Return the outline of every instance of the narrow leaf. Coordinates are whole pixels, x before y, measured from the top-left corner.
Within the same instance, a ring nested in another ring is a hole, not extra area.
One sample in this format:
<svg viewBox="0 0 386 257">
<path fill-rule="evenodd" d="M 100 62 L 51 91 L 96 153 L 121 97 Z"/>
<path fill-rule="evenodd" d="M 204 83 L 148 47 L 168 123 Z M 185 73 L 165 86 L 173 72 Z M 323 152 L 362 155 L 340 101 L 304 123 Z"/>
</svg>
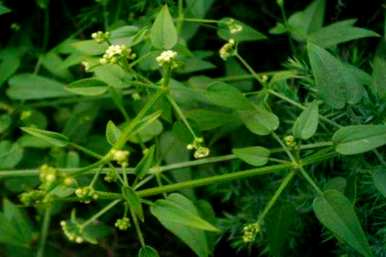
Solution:
<svg viewBox="0 0 386 257">
<path fill-rule="evenodd" d="M 69 144 L 69 140 L 67 137 L 62 134 L 55 132 L 44 130 L 39 129 L 31 127 L 22 127 L 21 129 L 25 132 L 31 135 L 41 139 L 52 145 L 60 147 L 64 147 L 68 145 Z"/>
</svg>

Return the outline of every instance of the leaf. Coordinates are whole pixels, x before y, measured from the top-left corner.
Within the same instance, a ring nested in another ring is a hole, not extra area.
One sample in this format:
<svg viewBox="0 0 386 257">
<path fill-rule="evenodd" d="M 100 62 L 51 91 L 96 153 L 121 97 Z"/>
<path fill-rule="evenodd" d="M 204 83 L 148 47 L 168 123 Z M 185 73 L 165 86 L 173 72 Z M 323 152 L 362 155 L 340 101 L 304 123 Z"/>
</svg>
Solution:
<svg viewBox="0 0 386 257">
<path fill-rule="evenodd" d="M 335 190 L 327 190 L 321 195 L 315 198 L 313 204 L 313 208 L 316 215 L 320 222 L 335 234 L 337 238 L 345 242 L 361 254 L 367 257 L 372 257 L 373 255 L 365 234 L 362 229 L 359 221 L 355 213 L 353 205 L 343 194 Z"/>
<path fill-rule="evenodd" d="M 274 114 L 261 108 L 255 106 L 255 110 L 242 111 L 238 111 L 240 118 L 246 127 L 253 133 L 259 135 L 267 135 L 271 133 L 277 129 L 279 125 L 279 121 L 278 117 Z"/>
<path fill-rule="evenodd" d="M 383 38 L 377 49 L 373 62 L 372 83 L 371 87 L 370 87 L 375 95 L 382 99 L 386 99 L 386 38 Z"/>
<path fill-rule="evenodd" d="M 198 210 L 190 200 L 179 194 L 173 193 L 164 200 L 159 200 L 155 202 L 155 209 L 152 205 L 150 209 L 151 213 L 158 219 L 163 226 L 174 234 L 186 244 L 200 257 L 209 257 L 209 247 L 206 234 L 203 230 L 191 227 L 195 225 L 197 219 L 201 220 L 199 223 L 203 221 L 199 216 Z M 189 220 L 192 216 L 195 217 L 192 224 Z M 176 214 L 175 211 L 183 216 L 177 219 L 175 218 L 180 216 Z M 200 226 L 207 226 L 206 221 Z M 213 228 L 210 224 L 208 228 Z M 169 216 L 172 212 L 173 216 Z"/>
<path fill-rule="evenodd" d="M 23 152 L 24 152 L 22 147 L 19 143 L 15 142 L 13 143 L 9 141 L 3 140 L 5 141 L 0 141 L 0 169 L 14 168 L 21 160 L 23 156 Z"/>
<path fill-rule="evenodd" d="M 259 40 L 266 39 L 266 36 L 253 28 L 250 26 L 232 18 L 224 18 L 219 21 L 217 33 L 219 37 L 225 40 L 229 40 L 231 38 L 238 42 L 249 41 L 255 41 Z M 235 33 L 231 33 L 231 32 L 228 25 L 230 23 L 234 24 L 237 26 L 241 26 L 241 30 L 240 31 Z"/>
<path fill-rule="evenodd" d="M 223 126 L 227 124 L 235 123 L 239 122 L 236 116 L 232 113 L 228 113 L 222 112 L 203 109 L 197 109 L 190 111 L 187 113 L 187 117 L 195 122 L 201 131 L 214 129 Z"/>
<path fill-rule="evenodd" d="M 75 94 L 87 96 L 97 96 L 102 95 L 106 92 L 108 88 L 106 83 L 102 81 L 92 78 L 85 78 L 87 79 L 83 79 L 70 83 L 65 89 L 70 92 Z"/>
<path fill-rule="evenodd" d="M 340 21 L 329 25 L 313 33 L 308 36 L 308 41 L 313 43 L 321 47 L 326 48 L 335 46 L 338 44 L 346 42 L 357 39 L 368 37 L 378 37 L 379 35 L 372 31 L 365 29 L 352 26 L 356 20 L 354 19 L 350 19 L 348 20 Z"/>
<path fill-rule="evenodd" d="M 311 32 L 318 31 L 322 26 L 324 18 L 325 8 L 325 0 L 315 0 L 302 11 L 294 13 L 288 20 L 288 24 L 290 28 L 291 35 L 297 40 L 304 41 Z"/>
<path fill-rule="evenodd" d="M 162 49 L 172 49 L 177 42 L 178 38 L 177 31 L 175 27 L 167 5 L 164 5 L 158 14 L 153 24 L 151 29 L 150 36 L 152 44 L 155 48 Z"/>
<path fill-rule="evenodd" d="M 369 151 L 386 144 L 386 125 L 353 125 L 351 126 L 343 127 L 334 133 L 332 140 L 335 145 L 335 150 L 339 153 L 345 155 L 349 155 L 361 153 Z"/>
<path fill-rule="evenodd" d="M 385 197 L 386 197 L 386 173 L 383 167 L 382 169 L 378 169 L 373 172 L 372 175 L 374 185 L 381 194 Z"/>
<path fill-rule="evenodd" d="M 132 80 L 132 75 L 121 68 L 119 65 L 115 64 L 107 64 L 99 66 L 93 69 L 96 78 L 97 79 L 104 82 L 108 85 L 117 88 L 127 88 Z"/>
<path fill-rule="evenodd" d="M 135 168 L 134 172 L 139 178 L 143 178 L 149 171 L 151 167 L 152 168 L 154 164 L 155 158 L 155 146 L 153 145 L 148 149 L 140 161 Z"/>
<path fill-rule="evenodd" d="M 138 257 L 159 257 L 159 255 L 157 251 L 153 248 L 149 246 L 143 246 L 139 251 Z"/>
<path fill-rule="evenodd" d="M 8 8 L 1 3 L 0 4 L 0 15 L 1 15 L 11 12 L 11 9 Z"/>
<path fill-rule="evenodd" d="M 9 97 L 15 100 L 26 100 L 39 99 L 59 97 L 65 97 L 73 95 L 65 90 L 65 85 L 57 81 L 40 76 L 32 74 L 19 74 L 9 79 L 9 89 L 6 91 Z"/>
<path fill-rule="evenodd" d="M 122 189 L 122 195 L 124 199 L 125 199 L 129 206 L 141 221 L 144 221 L 144 215 L 140 197 L 137 194 L 131 187 L 123 186 Z"/>
<path fill-rule="evenodd" d="M 165 199 L 157 200 L 151 207 L 151 213 L 159 219 L 160 218 L 172 221 L 176 223 L 182 224 L 186 226 L 198 229 L 216 232 L 220 231 L 215 227 L 203 219 L 196 213 L 197 211 L 192 202 L 187 198 L 182 195 L 175 193 L 173 193 Z M 195 210 L 191 212 L 189 209 Z"/>
<path fill-rule="evenodd" d="M 22 54 L 20 49 L 8 47 L 0 51 L 0 88 L 4 82 L 11 76 L 16 72 L 20 65 L 21 61 L 21 56 Z M 1 4 L 0 7 L 1 9 Z"/>
<path fill-rule="evenodd" d="M 184 5 L 186 5 L 184 9 L 184 17 L 189 18 L 204 18 L 206 14 L 210 9 L 214 1 L 215 0 L 185 0 L 186 4 Z M 182 37 L 187 41 L 192 37 L 194 36 L 200 26 L 199 24 L 191 23 L 185 23 L 182 30 Z"/>
<path fill-rule="evenodd" d="M 80 41 L 74 42 L 71 44 L 71 46 L 82 54 L 89 55 L 91 56 L 103 54 L 108 47 L 107 43 L 98 43 L 94 40 L 84 40 Z"/>
<path fill-rule="evenodd" d="M 68 145 L 69 143 L 69 139 L 65 136 L 62 134 L 55 132 L 44 130 L 39 129 L 31 127 L 21 127 L 22 130 L 27 133 L 31 135 L 41 139 L 54 146 L 60 147 L 64 147 Z"/>
<path fill-rule="evenodd" d="M 300 115 L 296 120 L 292 128 L 294 136 L 305 140 L 311 138 L 315 133 L 318 127 L 319 113 L 318 103 L 314 100 Z"/>
<path fill-rule="evenodd" d="M 111 121 L 108 121 L 106 128 L 106 138 L 107 142 L 111 145 L 114 145 L 117 141 L 119 138 L 121 134 L 121 130 L 110 120 Z"/>
<path fill-rule="evenodd" d="M 212 104 L 233 109 L 249 109 L 253 106 L 246 97 L 236 88 L 230 85 L 220 82 L 216 82 L 209 86 L 206 93 L 206 97 L 208 102 Z"/>
<path fill-rule="evenodd" d="M 263 147 L 255 146 L 256 147 L 235 148 L 232 151 L 236 156 L 238 158 L 253 166 L 260 166 L 265 165 L 268 161 L 268 160 L 270 153 L 269 149 Z"/>
<path fill-rule="evenodd" d="M 364 90 L 355 77 L 349 72 L 347 72 L 347 68 L 342 64 L 340 60 L 336 58 L 327 51 L 315 45 L 310 43 L 307 47 L 311 66 L 318 92 L 323 101 L 332 107 L 338 109 L 343 108 L 346 103 L 355 104 L 359 102 L 363 96 Z"/>
</svg>

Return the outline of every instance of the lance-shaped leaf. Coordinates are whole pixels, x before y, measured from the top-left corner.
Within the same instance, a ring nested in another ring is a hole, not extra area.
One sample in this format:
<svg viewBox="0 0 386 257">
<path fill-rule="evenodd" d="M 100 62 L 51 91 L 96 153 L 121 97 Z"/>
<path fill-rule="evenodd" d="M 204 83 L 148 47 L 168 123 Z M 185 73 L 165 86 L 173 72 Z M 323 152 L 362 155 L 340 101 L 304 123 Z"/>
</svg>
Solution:
<svg viewBox="0 0 386 257">
<path fill-rule="evenodd" d="M 305 139 L 305 140 L 311 138 L 315 133 L 318 127 L 319 113 L 318 102 L 314 101 L 304 110 L 296 120 L 294 124 L 292 129 L 293 131 L 293 135 L 298 138 Z"/>
<path fill-rule="evenodd" d="M 106 92 L 108 88 L 106 83 L 102 81 L 92 78 L 85 78 L 87 79 L 83 79 L 70 83 L 65 89 L 70 92 L 75 94 L 87 96 L 97 96 L 102 95 Z"/>
<path fill-rule="evenodd" d="M 65 136 L 62 134 L 55 132 L 44 130 L 39 129 L 31 127 L 22 127 L 21 129 L 25 132 L 31 135 L 41 139 L 52 145 L 60 147 L 64 147 L 68 145 L 69 143 L 69 139 Z"/>
<path fill-rule="evenodd" d="M 353 205 L 342 193 L 335 190 L 327 190 L 321 195 L 315 198 L 313 204 L 313 208 L 316 215 L 320 222 L 336 235 L 337 238 L 345 242 L 365 257 L 372 257 L 373 255 L 364 232 L 361 227 L 360 223 L 355 213 Z"/>
<path fill-rule="evenodd" d="M 259 135 L 267 135 L 271 133 L 278 128 L 279 124 L 279 120 L 277 116 L 273 113 L 259 107 L 255 107 L 254 109 L 247 110 L 238 112 L 240 118 L 246 127 L 253 133 Z"/>
<path fill-rule="evenodd" d="M 174 24 L 167 5 L 164 5 L 158 14 L 155 20 L 151 29 L 151 35 L 150 33 L 152 45 L 156 48 L 163 49 L 172 49 L 177 42 L 178 38 L 177 31 Z"/>
<path fill-rule="evenodd" d="M 270 153 L 269 149 L 263 147 L 257 146 L 253 146 L 255 147 L 236 148 L 232 150 L 235 155 L 240 159 L 251 165 L 256 166 L 260 166 L 265 165 L 268 161 L 268 160 Z"/>
<path fill-rule="evenodd" d="M 155 146 L 153 145 L 148 149 L 140 161 L 135 168 L 134 173 L 140 178 L 144 177 L 146 173 L 148 173 L 150 169 L 153 165 L 155 160 Z"/>
<path fill-rule="evenodd" d="M 140 197 L 137 194 L 131 187 L 123 186 L 121 192 L 122 190 L 122 195 L 123 197 L 126 201 L 129 206 L 140 220 L 144 221 L 144 217 L 143 210 Z"/>
</svg>

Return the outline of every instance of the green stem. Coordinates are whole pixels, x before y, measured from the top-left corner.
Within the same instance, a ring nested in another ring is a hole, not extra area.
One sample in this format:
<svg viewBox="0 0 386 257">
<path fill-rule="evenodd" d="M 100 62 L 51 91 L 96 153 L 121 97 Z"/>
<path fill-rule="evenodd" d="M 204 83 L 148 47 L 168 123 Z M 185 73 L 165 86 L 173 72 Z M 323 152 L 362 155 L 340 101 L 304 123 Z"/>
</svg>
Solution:
<svg viewBox="0 0 386 257">
<path fill-rule="evenodd" d="M 290 32 L 291 29 L 288 23 L 288 21 L 285 11 L 284 5 L 280 5 L 280 9 L 284 23 L 285 27 L 289 34 L 288 33 L 288 38 L 291 50 L 294 55 L 296 53 L 296 49 L 292 40 Z"/>
<path fill-rule="evenodd" d="M 70 146 L 86 154 L 87 155 L 88 155 L 97 159 L 99 159 L 103 158 L 103 155 L 101 155 L 93 151 L 86 148 L 75 143 L 70 143 Z"/>
<path fill-rule="evenodd" d="M 116 199 L 109 204 L 105 206 L 105 207 L 95 214 L 90 218 L 86 221 L 80 225 L 82 231 L 86 226 L 90 224 L 96 220 L 101 216 L 107 212 L 111 209 L 121 201 L 121 199 Z"/>
<path fill-rule="evenodd" d="M 257 222 L 258 224 L 262 224 L 263 221 L 265 217 L 272 208 L 277 201 L 280 196 L 296 174 L 296 172 L 297 171 L 293 170 L 288 174 L 286 176 L 281 183 L 278 189 L 277 189 L 272 197 L 265 207 L 263 211 L 259 216 Z"/>
<path fill-rule="evenodd" d="M 133 208 L 130 208 L 131 218 L 132 216 L 132 221 L 133 221 L 136 232 L 141 245 L 143 247 L 145 246 L 145 242 L 140 226 L 137 218 L 133 210 L 131 209 Z"/>
<path fill-rule="evenodd" d="M 51 219 L 51 212 L 52 208 L 51 205 L 48 205 L 44 213 L 43 223 L 42 225 L 41 232 L 41 236 L 39 246 L 37 252 L 37 257 L 42 257 L 44 256 L 44 252 L 47 239 L 48 233 L 49 228 Z"/>
<path fill-rule="evenodd" d="M 218 20 L 208 19 L 191 18 L 190 18 L 184 18 L 185 23 L 186 22 L 199 23 L 219 23 L 219 21 Z"/>
<path fill-rule="evenodd" d="M 182 30 L 183 26 L 184 18 L 184 11 L 183 0 L 178 0 L 178 14 L 177 29 L 177 33 L 180 34 Z"/>
</svg>

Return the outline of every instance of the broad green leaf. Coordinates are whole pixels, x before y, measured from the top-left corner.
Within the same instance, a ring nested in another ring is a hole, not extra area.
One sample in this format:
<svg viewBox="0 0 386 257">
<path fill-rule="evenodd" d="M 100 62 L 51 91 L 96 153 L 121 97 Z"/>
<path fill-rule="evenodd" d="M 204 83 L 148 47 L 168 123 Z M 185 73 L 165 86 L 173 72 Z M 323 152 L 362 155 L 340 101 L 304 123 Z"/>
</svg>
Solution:
<svg viewBox="0 0 386 257">
<path fill-rule="evenodd" d="M 329 105 L 334 108 L 339 109 L 344 107 L 346 103 L 351 104 L 355 104 L 359 102 L 363 96 L 364 90 L 352 73 L 346 71 L 347 69 L 342 62 L 327 51 L 315 45 L 310 43 L 307 47 L 311 66 L 318 92 L 321 98 Z"/>
<path fill-rule="evenodd" d="M 144 122 L 129 136 L 128 140 L 131 142 L 137 143 L 142 142 L 147 142 L 154 138 L 155 137 L 161 134 L 163 130 L 163 126 L 161 122 L 157 119 L 153 119 L 155 120 L 148 120 Z"/>
<path fill-rule="evenodd" d="M 0 15 L 1 15 L 11 12 L 11 9 L 8 8 L 1 3 L 0 4 Z"/>
<path fill-rule="evenodd" d="M 286 202 L 272 209 L 267 217 L 266 222 L 266 229 L 269 248 L 269 252 L 275 257 L 280 257 L 287 256 L 285 251 L 289 248 L 290 242 L 288 239 L 288 235 L 296 224 L 297 214 L 296 210 L 293 204 L 287 203 Z"/>
<path fill-rule="evenodd" d="M 59 97 L 66 97 L 72 95 L 72 94 L 65 90 L 65 85 L 57 81 L 40 76 L 32 74 L 19 74 L 9 79 L 9 88 L 7 91 L 8 96 L 12 99 L 19 100 L 24 100 L 39 99 Z"/>
<path fill-rule="evenodd" d="M 66 79 L 71 79 L 72 75 L 64 64 L 64 62 L 60 56 L 55 51 L 51 51 L 41 57 L 41 62 L 45 69 L 46 69 L 54 75 L 61 78 Z"/>
<path fill-rule="evenodd" d="M 87 79 L 83 79 L 75 81 L 69 84 L 65 89 L 70 92 L 75 94 L 87 96 L 97 96 L 102 95 L 106 92 L 108 88 L 106 83 L 102 81 L 92 78 L 85 78 Z"/>
<path fill-rule="evenodd" d="M 0 88 L 4 82 L 16 72 L 20 65 L 21 61 L 22 52 L 21 50 L 17 48 L 8 47 L 6 48 L 1 50 L 0 53 Z M 1 9 L 1 4 L 0 7 Z"/>
<path fill-rule="evenodd" d="M 290 28 L 290 32 L 293 37 L 297 40 L 304 41 L 307 37 L 307 35 L 311 33 L 319 30 L 322 26 L 324 18 L 325 6 L 325 0 L 316 0 L 306 7 L 304 11 L 297 12 L 290 16 L 288 20 L 288 24 Z"/>
<path fill-rule="evenodd" d="M 336 235 L 337 238 L 345 242 L 365 257 L 372 257 L 373 255 L 365 234 L 362 229 L 359 221 L 355 213 L 353 205 L 343 194 L 335 190 L 327 190 L 321 195 L 315 198 L 313 204 L 313 208 L 316 215 L 320 222 Z"/>
<path fill-rule="evenodd" d="M 373 181 L 374 185 L 383 196 L 386 197 L 386 170 L 382 167 L 383 168 L 376 169 L 372 174 Z"/>
<path fill-rule="evenodd" d="M 106 134 L 105 132 L 107 142 L 111 145 L 114 145 L 117 141 L 121 134 L 121 130 L 110 120 L 111 121 L 108 121 L 106 128 Z"/>
<path fill-rule="evenodd" d="M 160 222 L 163 226 L 174 234 L 179 238 L 186 244 L 200 257 L 208 257 L 210 253 L 207 239 L 206 234 L 202 229 L 193 228 L 192 225 L 194 225 L 196 218 L 192 223 L 188 221 L 193 216 L 199 219 L 201 224 L 202 219 L 198 217 L 199 214 L 197 209 L 191 201 L 185 197 L 181 195 L 175 193 L 168 196 L 166 200 L 159 200 L 156 202 L 161 201 L 161 205 L 157 204 L 155 209 L 155 211 L 153 207 L 150 208 L 151 212 Z M 169 216 L 169 215 L 174 209 L 181 210 L 182 208 L 182 212 L 187 212 L 187 216 L 185 216 L 185 213 L 181 213 L 182 217 L 176 220 L 176 215 Z"/>
<path fill-rule="evenodd" d="M 212 104 L 220 106 L 238 110 L 243 109 L 249 109 L 253 106 L 246 97 L 236 88 L 230 85 L 220 82 L 212 84 L 208 88 L 206 94 L 207 101 Z"/>
<path fill-rule="evenodd" d="M 321 47 L 326 48 L 334 46 L 341 43 L 347 42 L 352 40 L 357 39 L 368 37 L 376 37 L 380 35 L 372 31 L 365 29 L 352 26 L 357 20 L 353 19 L 351 20 L 346 20 L 337 22 L 327 26 L 313 33 L 308 36 L 308 41 L 313 43 Z"/>
<path fill-rule="evenodd" d="M 373 62 L 373 66 L 372 79 L 373 77 L 371 88 L 374 94 L 379 97 L 379 98 L 384 99 L 386 98 L 386 38 L 383 38 L 377 49 Z"/>
<path fill-rule="evenodd" d="M 208 12 L 214 1 L 215 0 L 185 0 L 184 17 L 189 18 L 204 18 L 207 12 Z M 187 41 L 192 37 L 194 36 L 200 26 L 199 24 L 189 23 L 185 23 L 182 29 L 182 37 Z"/>
<path fill-rule="evenodd" d="M 238 42 L 249 41 L 255 41 L 259 40 L 266 39 L 266 36 L 253 28 L 252 27 L 232 18 L 224 18 L 219 21 L 218 29 L 217 33 L 219 37 L 225 40 L 230 40 L 228 39 L 232 38 Z M 233 26 L 241 26 L 239 31 L 237 32 L 232 33 L 230 29 L 229 24 L 233 24 Z"/>
<path fill-rule="evenodd" d="M 235 148 L 232 151 L 236 156 L 238 158 L 253 166 L 260 166 L 265 165 L 268 161 L 268 160 L 270 153 L 269 149 L 263 147 L 255 146 L 256 147 Z"/>
<path fill-rule="evenodd" d="M 167 5 L 164 5 L 158 14 L 152 26 L 150 35 L 152 44 L 155 48 L 162 49 L 170 49 L 174 47 L 177 42 L 178 38 L 177 32 L 171 16 Z"/>
<path fill-rule="evenodd" d="M 103 54 L 108 47 L 107 43 L 98 43 L 94 40 L 82 40 L 84 41 L 80 41 L 74 42 L 71 44 L 71 46 L 82 54 L 89 55 L 91 56 Z"/>
<path fill-rule="evenodd" d="M 318 127 L 319 113 L 318 102 L 314 101 L 304 110 L 296 120 L 294 124 L 292 129 L 293 131 L 293 135 L 298 138 L 306 140 L 307 139 L 311 138 L 315 133 Z"/>
<path fill-rule="evenodd" d="M 197 211 L 192 202 L 187 198 L 182 195 L 175 193 L 173 193 L 165 199 L 157 200 L 151 207 L 151 213 L 159 219 L 162 217 L 162 219 L 166 219 L 186 226 L 207 231 L 218 232 L 219 230 L 215 227 L 206 221 L 201 218 L 197 213 Z M 194 209 L 194 211 L 190 211 L 190 209 Z"/>
<path fill-rule="evenodd" d="M 240 118 L 246 127 L 253 133 L 259 135 L 267 135 L 271 133 L 277 129 L 279 125 L 279 120 L 277 116 L 271 112 L 259 107 L 255 107 L 255 109 L 254 110 L 238 111 Z"/>
<path fill-rule="evenodd" d="M 140 161 L 135 168 L 134 172 L 139 178 L 143 178 L 149 171 L 151 167 L 152 168 L 154 164 L 155 158 L 155 146 L 153 145 L 148 149 Z"/>
<path fill-rule="evenodd" d="M 101 65 L 94 68 L 93 71 L 95 75 L 96 79 L 97 79 L 104 82 L 110 86 L 117 88 L 124 88 L 129 87 L 130 83 L 132 80 L 132 75 L 116 64 L 107 64 L 105 65 Z"/>
<path fill-rule="evenodd" d="M 31 135 L 41 139 L 54 146 L 60 147 L 64 147 L 68 145 L 69 143 L 69 139 L 65 136 L 62 134 L 55 132 L 44 130 L 39 129 L 31 127 L 21 127 L 22 130 L 27 133 Z"/>
<path fill-rule="evenodd" d="M 5 141 L 0 141 L 0 169 L 14 168 L 21 160 L 23 156 L 23 151 L 24 153 L 22 146 L 18 143 L 16 142 L 12 143 L 11 141 L 3 140 Z"/>
<path fill-rule="evenodd" d="M 7 114 L 3 114 L 1 115 L 0 116 L 0 134 L 4 133 L 11 125 L 12 123 L 12 119 L 11 115 Z"/>
<path fill-rule="evenodd" d="M 222 112 L 203 109 L 197 109 L 190 111 L 187 113 L 187 117 L 195 122 L 201 131 L 214 129 L 231 123 L 235 123 L 239 122 L 236 116 L 232 113 L 228 113 Z"/>
<path fill-rule="evenodd" d="M 323 189 L 324 191 L 329 190 L 334 190 L 338 191 L 342 193 L 345 193 L 345 190 L 347 185 L 347 181 L 345 178 L 341 177 L 336 177 L 329 179 L 325 185 L 324 185 Z"/>
<path fill-rule="evenodd" d="M 138 257 L 159 257 L 159 255 L 157 251 L 153 248 L 149 246 L 143 246 L 139 251 Z"/>
<path fill-rule="evenodd" d="M 353 125 L 351 126 L 343 127 L 334 133 L 332 140 L 335 145 L 336 151 L 344 155 L 349 155 L 361 153 L 369 151 L 386 144 L 386 125 Z"/>
<path fill-rule="evenodd" d="M 123 197 L 126 201 L 129 206 L 140 220 L 143 221 L 144 221 L 144 216 L 141 200 L 135 191 L 130 187 L 128 187 L 124 186 L 123 188 L 122 186 L 122 195 Z"/>
</svg>

